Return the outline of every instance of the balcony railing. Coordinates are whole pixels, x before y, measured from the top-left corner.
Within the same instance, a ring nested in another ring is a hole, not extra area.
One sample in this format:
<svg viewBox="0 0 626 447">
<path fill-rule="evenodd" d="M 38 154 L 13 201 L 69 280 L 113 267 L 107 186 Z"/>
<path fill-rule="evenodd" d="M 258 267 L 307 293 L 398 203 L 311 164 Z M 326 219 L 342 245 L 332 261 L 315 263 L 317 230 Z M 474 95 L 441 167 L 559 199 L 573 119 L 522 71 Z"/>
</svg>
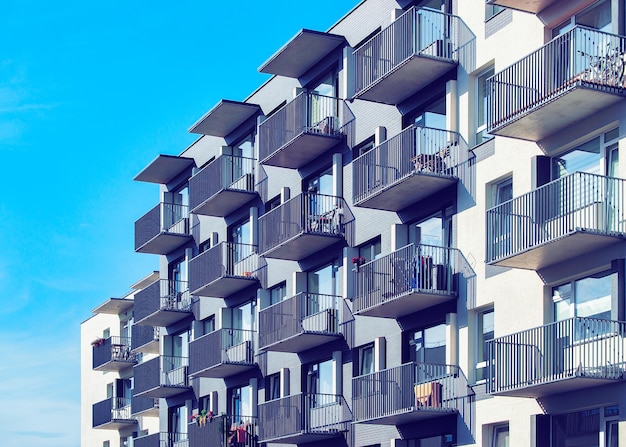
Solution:
<svg viewBox="0 0 626 447">
<path fill-rule="evenodd" d="M 354 77 L 356 97 L 389 104 L 397 104 L 418 91 L 450 70 L 458 63 L 460 50 L 474 40 L 473 34 L 459 17 L 443 13 L 435 10 L 411 8 L 391 24 L 354 51 L 355 68 Z"/>
<path fill-rule="evenodd" d="M 462 137 L 456 132 L 416 126 L 410 126 L 399 134 L 391 138 L 354 160 L 353 165 L 353 198 L 355 205 L 393 211 L 398 211 L 455 183 L 459 177 L 463 177 L 463 170 L 468 161 L 468 147 Z"/>
<path fill-rule="evenodd" d="M 135 384 L 134 391 L 134 395 L 140 397 L 168 397 L 185 391 L 189 388 L 188 375 L 188 366 L 189 362 L 187 357 L 165 356 L 161 356 L 135 366 L 134 371 Z"/>
<path fill-rule="evenodd" d="M 132 326 L 132 334 L 131 349 L 134 351 L 146 353 L 159 353 L 160 327 L 154 326 L 138 325 L 136 324 Z"/>
<path fill-rule="evenodd" d="M 625 73 L 626 38 L 584 27 L 579 26 L 552 40 L 542 47 L 487 80 L 488 104 L 487 124 L 489 133 L 514 137 L 536 141 L 577 121 L 593 115 L 597 111 L 617 101 L 626 94 Z M 585 97 L 585 90 L 591 90 L 589 98 Z M 569 93 L 577 89 L 579 97 Z M 522 119 L 532 113 L 534 118 Z M 582 101 L 586 107 L 578 106 Z"/>
<path fill-rule="evenodd" d="M 461 256 L 457 249 L 420 244 L 416 246 L 412 244 L 358 267 L 356 275 L 356 293 L 353 303 L 353 314 L 395 318 L 409 314 L 454 298 L 457 293 L 456 275 L 459 271 L 460 260 Z"/>
<path fill-rule="evenodd" d="M 100 371 L 118 371 L 131 366 L 137 363 L 137 358 L 135 353 L 131 352 L 131 339 L 128 337 L 113 336 L 106 339 L 102 340 L 101 344 L 94 344 L 92 351 L 92 363 L 93 369 Z"/>
<path fill-rule="evenodd" d="M 206 334 L 190 343 L 190 375 L 201 377 L 226 377 L 256 367 L 255 358 L 255 345 L 256 331 L 239 329 L 225 328 Z"/>
<path fill-rule="evenodd" d="M 259 279 L 260 258 L 257 254 L 257 247 L 253 245 L 228 242 L 222 242 L 193 258 L 189 263 L 190 277 L 190 286 L 193 295 L 220 297 L 224 298 L 257 283 Z"/>
<path fill-rule="evenodd" d="M 259 419 L 261 423 L 259 429 L 259 442 L 273 442 L 299 444 L 339 436 L 348 430 L 348 426 L 352 420 L 352 416 L 343 396 L 331 394 L 319 394 L 301 393 L 266 402 L 259 405 Z"/>
<path fill-rule="evenodd" d="M 458 366 L 411 362 L 395 367 L 353 378 L 352 385 L 354 422 L 390 425 L 397 425 L 454 413 L 458 413 L 467 421 L 471 420 L 471 398 L 474 394 L 468 386 L 466 377 Z"/>
<path fill-rule="evenodd" d="M 148 253 L 165 255 L 186 243 L 191 237 L 189 232 L 188 207 L 185 205 L 162 202 L 155 207 L 135 222 L 135 251 L 143 253 Z"/>
<path fill-rule="evenodd" d="M 335 243 L 339 240 L 343 240 L 349 245 L 353 245 L 354 235 L 354 217 L 343 198 L 315 193 L 301 193 L 265 214 L 259 218 L 260 240 L 259 254 L 267 257 L 296 260 L 300 260 Z"/>
<path fill-rule="evenodd" d="M 191 213 L 223 217 L 234 211 L 252 199 L 255 193 L 255 159 L 231 155 L 222 155 L 202 169 L 189 180 L 189 197 Z"/>
<path fill-rule="evenodd" d="M 134 439 L 133 447 L 189 447 L 189 439 L 187 433 L 165 432 L 156 433 L 140 437 Z"/>
<path fill-rule="evenodd" d="M 212 420 L 200 418 L 188 425 L 189 439 L 189 447 L 222 446 L 253 447 L 258 447 L 258 431 L 259 429 L 258 418 L 254 417 L 238 415 L 222 415 L 211 418 Z"/>
<path fill-rule="evenodd" d="M 333 340 L 341 336 L 340 327 L 344 321 L 343 314 L 344 306 L 340 305 L 342 298 L 337 296 L 309 293 L 300 293 L 292 297 L 275 304 L 260 311 L 259 318 L 259 343 L 261 348 L 275 351 L 294 352 L 300 352 Z"/>
<path fill-rule="evenodd" d="M 353 136 L 354 116 L 344 101 L 338 98 L 324 96 L 313 93 L 301 93 L 293 100 L 287 104 L 259 125 L 259 158 L 263 164 L 292 168 L 299 168 L 313 160 L 337 144 L 345 138 L 350 148 L 353 144 Z"/>
<path fill-rule="evenodd" d="M 149 415 L 158 416 L 159 404 L 159 399 L 150 397 L 141 397 L 133 396 L 131 399 L 131 414 L 134 415 L 138 414 L 143 415 Z"/>
<path fill-rule="evenodd" d="M 557 322 L 487 341 L 488 357 L 489 361 L 487 367 L 488 374 L 487 389 L 489 393 L 525 397 L 538 397 L 625 379 L 626 365 L 624 339 L 626 335 L 626 323 L 599 319 L 578 317 Z"/>
<path fill-rule="evenodd" d="M 137 293 L 135 297 L 134 312 L 136 323 L 142 325 L 160 326 L 164 327 L 185 318 L 191 314 L 191 296 L 188 289 L 188 285 L 186 281 L 181 281 L 161 279 Z"/>
<path fill-rule="evenodd" d="M 581 172 L 575 172 L 488 210 L 486 218 L 487 262 L 499 265 L 536 270 L 546 266 L 613 243 L 626 233 L 626 180 Z M 583 238 L 587 244 L 580 244 Z"/>
<path fill-rule="evenodd" d="M 92 427 L 97 428 L 102 428 L 117 429 L 125 425 L 132 425 L 137 424 L 137 420 L 131 416 L 131 400 L 127 398 L 122 398 L 115 397 L 111 398 L 108 398 L 93 405 L 92 410 Z"/>
</svg>

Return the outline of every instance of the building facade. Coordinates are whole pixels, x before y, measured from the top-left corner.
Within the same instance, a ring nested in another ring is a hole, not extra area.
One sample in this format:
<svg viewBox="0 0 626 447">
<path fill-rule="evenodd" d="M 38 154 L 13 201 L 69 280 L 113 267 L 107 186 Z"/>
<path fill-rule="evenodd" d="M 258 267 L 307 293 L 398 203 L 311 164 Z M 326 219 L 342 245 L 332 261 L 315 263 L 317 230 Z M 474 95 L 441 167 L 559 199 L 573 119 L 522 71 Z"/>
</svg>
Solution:
<svg viewBox="0 0 626 447">
<path fill-rule="evenodd" d="M 626 8 L 622 0 L 363 0 L 327 31 L 301 30 L 258 69 L 273 76 L 243 101 L 223 99 L 188 129 L 200 137 L 178 156 L 159 155 L 135 179 L 159 185 L 159 203 L 135 223 L 135 251 L 160 256 L 160 278 L 134 295 L 134 328 L 160 328 L 158 350 L 134 364 L 132 396 L 159 399 L 158 429 L 136 424 L 135 447 L 261 446 L 438 447 L 449 446 L 614 446 L 626 444 L 625 261 L 626 208 L 625 169 L 618 160 L 626 147 L 622 118 L 626 118 Z"/>
</svg>

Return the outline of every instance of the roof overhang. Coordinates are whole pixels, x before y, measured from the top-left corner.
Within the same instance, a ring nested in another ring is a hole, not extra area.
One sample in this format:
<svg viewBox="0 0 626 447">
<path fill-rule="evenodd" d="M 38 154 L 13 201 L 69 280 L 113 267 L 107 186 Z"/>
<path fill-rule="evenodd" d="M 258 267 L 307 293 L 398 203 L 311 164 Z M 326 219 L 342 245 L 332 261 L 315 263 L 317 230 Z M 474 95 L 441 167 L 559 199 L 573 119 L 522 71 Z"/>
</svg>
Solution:
<svg viewBox="0 0 626 447">
<path fill-rule="evenodd" d="M 182 172 L 196 164 L 193 158 L 182 157 L 169 155 L 160 154 L 134 178 L 135 181 L 139 181 L 160 184 L 167 184 Z"/>
<path fill-rule="evenodd" d="M 260 106 L 256 104 L 226 100 L 221 100 L 218 104 L 209 111 L 203 117 L 190 127 L 189 132 L 199 134 L 220 137 L 225 137 L 249 119 L 261 112 Z"/>
<path fill-rule="evenodd" d="M 96 314 L 111 314 L 118 315 L 132 309 L 134 301 L 132 299 L 122 298 L 110 298 L 92 311 Z"/>
<path fill-rule="evenodd" d="M 331 52 L 341 46 L 347 44 L 346 40 L 343 36 L 327 33 L 303 29 L 297 34 L 272 56 L 259 68 L 259 72 L 264 73 L 278 75 L 293 78 L 299 78 Z"/>
</svg>

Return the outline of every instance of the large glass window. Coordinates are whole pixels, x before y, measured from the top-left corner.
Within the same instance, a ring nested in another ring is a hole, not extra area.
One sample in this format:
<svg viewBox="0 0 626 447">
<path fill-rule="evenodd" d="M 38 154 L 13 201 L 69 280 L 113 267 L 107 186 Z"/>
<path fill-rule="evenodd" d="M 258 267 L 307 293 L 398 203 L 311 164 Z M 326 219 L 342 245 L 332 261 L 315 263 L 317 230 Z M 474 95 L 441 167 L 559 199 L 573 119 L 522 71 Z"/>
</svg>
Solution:
<svg viewBox="0 0 626 447">
<path fill-rule="evenodd" d="M 188 417 L 187 407 L 184 405 L 180 405 L 168 408 L 168 432 L 174 436 L 178 435 L 182 435 L 187 433 Z M 186 439 L 186 436 L 179 439 L 172 440 L 175 442 Z"/>
<path fill-rule="evenodd" d="M 583 447 L 595 447 L 599 446 L 600 430 L 600 408 L 591 409 L 552 417 L 552 447 L 568 447 L 572 446 Z"/>
<path fill-rule="evenodd" d="M 500 424 L 493 427 L 492 440 L 491 447 L 509 447 L 509 424 Z"/>
<path fill-rule="evenodd" d="M 612 296 L 617 295 L 617 273 L 603 272 L 598 274 L 563 284 L 553 288 L 554 320 L 559 321 L 574 317 L 585 317 L 605 319 L 612 319 Z"/>
<path fill-rule="evenodd" d="M 426 328 L 413 332 L 409 341 L 409 359 L 416 362 L 442 365 L 446 363 L 446 326 L 444 323 Z"/>
<path fill-rule="evenodd" d="M 488 309 L 479 311 L 477 314 L 476 339 L 476 381 L 486 380 L 488 374 L 487 368 L 489 359 L 487 345 L 487 341 L 488 341 L 494 338 L 494 311 L 492 307 Z"/>
<path fill-rule="evenodd" d="M 284 282 L 272 287 L 270 290 L 270 301 L 269 305 L 275 304 L 285 299 L 287 295 L 287 289 L 286 282 Z"/>
<path fill-rule="evenodd" d="M 280 373 L 268 375 L 265 379 L 265 400 L 268 401 L 280 398 Z"/>
<path fill-rule="evenodd" d="M 619 136 L 618 130 L 614 129 L 585 142 L 552 158 L 552 179 L 557 179 L 577 171 L 602 175 L 616 176 L 618 172 L 618 154 L 616 141 Z"/>
<path fill-rule="evenodd" d="M 554 28 L 552 33 L 553 37 L 563 34 L 570 30 L 576 25 L 582 25 L 605 32 L 612 32 L 611 4 L 611 0 L 604 0 L 596 4 L 569 18 Z"/>
<path fill-rule="evenodd" d="M 252 387 L 248 385 L 246 386 L 238 387 L 230 389 L 230 409 L 235 421 L 245 420 L 253 414 L 252 405 Z"/>
<path fill-rule="evenodd" d="M 431 103 L 416 114 L 413 122 L 416 126 L 433 128 L 438 129 L 446 129 L 446 101 L 444 96 Z"/>
<path fill-rule="evenodd" d="M 334 373 L 334 361 L 331 359 L 325 361 L 309 365 L 307 373 L 307 391 L 311 397 L 312 401 L 312 406 L 318 406 L 330 403 L 335 392 Z"/>
<path fill-rule="evenodd" d="M 251 255 L 251 248 L 250 244 L 251 238 L 251 227 L 249 219 L 244 221 L 230 227 L 229 234 L 229 242 L 231 242 L 230 249 L 230 260 L 233 264 L 239 262 Z M 233 273 L 237 273 L 240 271 L 231 263 L 229 272 Z"/>
<path fill-rule="evenodd" d="M 369 344 L 362 347 L 358 348 L 358 375 L 370 374 L 374 372 L 374 344 Z"/>
<path fill-rule="evenodd" d="M 479 144 L 494 137 L 487 133 L 487 118 L 488 104 L 487 79 L 494 75 L 494 67 L 492 66 L 478 74 L 476 78 L 476 84 L 475 88 L 476 94 L 476 121 L 475 144 Z"/>
</svg>

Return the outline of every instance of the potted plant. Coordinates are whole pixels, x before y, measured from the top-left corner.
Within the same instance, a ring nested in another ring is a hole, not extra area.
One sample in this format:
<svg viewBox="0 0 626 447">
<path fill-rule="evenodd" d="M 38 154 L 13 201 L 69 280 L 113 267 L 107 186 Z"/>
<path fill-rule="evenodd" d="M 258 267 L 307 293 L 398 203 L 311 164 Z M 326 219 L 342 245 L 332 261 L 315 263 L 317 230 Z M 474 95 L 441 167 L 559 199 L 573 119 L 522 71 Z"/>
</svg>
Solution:
<svg viewBox="0 0 626 447">
<path fill-rule="evenodd" d="M 103 345 L 105 340 L 102 338 L 98 338 L 91 342 L 91 344 L 94 348 L 95 347 Z"/>
<path fill-rule="evenodd" d="M 365 257 L 361 256 L 355 256 L 351 260 L 355 268 L 354 269 L 355 273 L 359 271 L 359 267 L 366 263 L 366 261 Z"/>
</svg>

